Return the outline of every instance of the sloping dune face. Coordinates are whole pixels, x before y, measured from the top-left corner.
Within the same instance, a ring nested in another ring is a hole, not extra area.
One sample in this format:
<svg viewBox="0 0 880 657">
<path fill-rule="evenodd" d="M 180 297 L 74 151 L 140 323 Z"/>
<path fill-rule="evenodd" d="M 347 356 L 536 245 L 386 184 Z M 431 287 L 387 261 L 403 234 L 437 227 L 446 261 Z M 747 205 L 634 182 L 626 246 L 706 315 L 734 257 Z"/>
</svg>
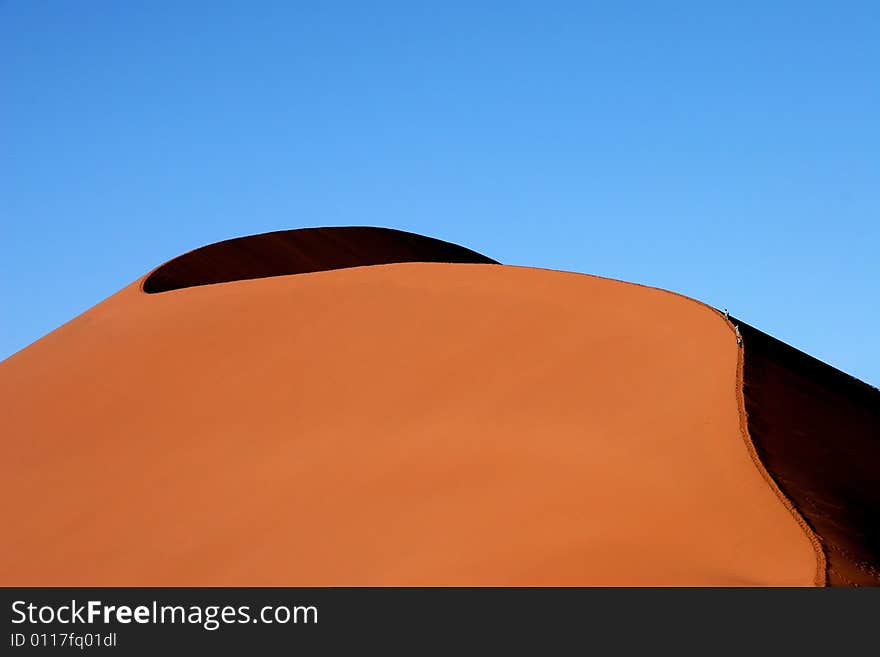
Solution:
<svg viewBox="0 0 880 657">
<path fill-rule="evenodd" d="M 0 467 L 5 541 L 0 583 L 8 585 L 812 585 L 817 577 L 817 554 L 808 534 L 755 465 L 743 424 L 738 372 L 741 354 L 729 323 L 708 307 L 663 291 L 577 274 L 485 264 L 400 263 L 192 286 L 149 295 L 138 281 L 0 365 L 0 392 L 7 424 Z"/>
<path fill-rule="evenodd" d="M 833 585 L 880 586 L 880 391 L 741 322 L 745 351 L 744 384 L 749 431 L 763 462 L 780 486 L 820 537 L 827 557 L 828 582 Z"/>
</svg>

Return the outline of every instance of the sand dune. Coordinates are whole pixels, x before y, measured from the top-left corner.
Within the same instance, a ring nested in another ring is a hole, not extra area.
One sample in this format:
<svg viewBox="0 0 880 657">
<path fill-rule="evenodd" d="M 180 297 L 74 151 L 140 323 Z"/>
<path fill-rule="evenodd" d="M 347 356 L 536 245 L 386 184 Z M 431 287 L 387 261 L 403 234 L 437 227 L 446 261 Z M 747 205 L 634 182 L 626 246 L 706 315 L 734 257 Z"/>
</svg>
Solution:
<svg viewBox="0 0 880 657">
<path fill-rule="evenodd" d="M 2 482 L 5 544 L 0 576 L 2 585 L 809 585 L 826 582 L 826 550 L 757 459 L 744 419 L 740 349 L 731 323 L 711 308 L 669 292 L 585 275 L 502 265 L 453 244 L 431 253 L 431 243 L 367 228 L 348 233 L 281 235 L 170 262 L 0 364 L 0 394 L 5 422 Z M 341 247 L 346 256 L 298 255 L 289 268 L 277 264 L 309 243 L 380 245 L 378 257 Z M 255 277 L 264 248 L 278 256 Z"/>
</svg>

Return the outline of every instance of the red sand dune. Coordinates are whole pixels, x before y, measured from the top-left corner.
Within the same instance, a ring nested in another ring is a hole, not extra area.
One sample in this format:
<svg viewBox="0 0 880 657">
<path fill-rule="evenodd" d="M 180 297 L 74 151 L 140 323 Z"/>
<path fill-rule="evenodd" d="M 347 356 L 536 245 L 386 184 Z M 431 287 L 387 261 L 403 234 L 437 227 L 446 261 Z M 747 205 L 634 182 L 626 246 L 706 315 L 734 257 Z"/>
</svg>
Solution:
<svg viewBox="0 0 880 657">
<path fill-rule="evenodd" d="M 7 424 L 0 467 L 5 540 L 0 585 L 809 585 L 826 582 L 825 549 L 761 465 L 745 424 L 741 355 L 730 321 L 704 304 L 661 290 L 578 274 L 500 265 L 450 244 L 431 255 L 431 241 L 401 239 L 400 233 L 359 228 L 351 233 L 296 231 L 261 240 L 266 249 L 292 257 L 291 265 L 253 278 L 261 247 L 255 242 L 245 265 L 227 246 L 177 267 L 183 257 L 152 273 L 158 294 L 144 292 L 144 277 L 0 364 L 0 392 Z M 366 236 L 381 255 L 359 268 L 351 258 L 317 257 L 299 274 L 296 248 L 320 242 L 357 253 Z M 420 248 L 398 250 L 402 241 Z"/>
</svg>

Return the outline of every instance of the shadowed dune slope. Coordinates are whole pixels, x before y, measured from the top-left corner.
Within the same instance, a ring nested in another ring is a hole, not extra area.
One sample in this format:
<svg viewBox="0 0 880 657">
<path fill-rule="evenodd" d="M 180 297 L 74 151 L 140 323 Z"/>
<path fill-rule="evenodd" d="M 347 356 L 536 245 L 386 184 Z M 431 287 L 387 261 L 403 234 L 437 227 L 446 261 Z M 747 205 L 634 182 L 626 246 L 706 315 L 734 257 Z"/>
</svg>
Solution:
<svg viewBox="0 0 880 657">
<path fill-rule="evenodd" d="M 730 326 L 716 311 L 672 293 L 589 276 L 499 265 L 406 263 L 277 276 L 145 294 L 137 282 L 0 364 L 0 391 L 5 422 L 0 478 L 5 535 L 0 584 L 19 585 L 812 585 L 818 559 L 810 539 L 752 462 L 740 424 L 737 371 L 740 353 Z"/>
<path fill-rule="evenodd" d="M 143 284 L 144 292 L 155 293 L 195 286 L 234 281 L 313 272 L 369 265 L 410 262 L 495 263 L 492 259 L 458 245 L 412 233 L 379 227 L 334 227 L 287 230 L 232 239 L 208 245 L 182 255 L 162 265 L 147 276 Z"/>
<path fill-rule="evenodd" d="M 763 462 L 783 491 L 794 503 L 819 536 L 827 556 L 829 584 L 880 586 L 880 391 L 741 322 L 745 351 L 744 372 L 745 398 L 750 433 Z"/>
</svg>

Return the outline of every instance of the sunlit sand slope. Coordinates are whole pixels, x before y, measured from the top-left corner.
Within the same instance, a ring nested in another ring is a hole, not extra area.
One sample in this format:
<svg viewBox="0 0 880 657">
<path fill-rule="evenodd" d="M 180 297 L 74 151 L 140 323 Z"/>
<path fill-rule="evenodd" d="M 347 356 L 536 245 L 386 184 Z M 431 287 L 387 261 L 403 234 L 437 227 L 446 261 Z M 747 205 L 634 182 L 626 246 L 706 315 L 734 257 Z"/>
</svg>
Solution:
<svg viewBox="0 0 880 657">
<path fill-rule="evenodd" d="M 817 579 L 817 555 L 807 533 L 754 464 L 743 432 L 737 370 L 740 351 L 730 325 L 718 313 L 696 302 L 662 291 L 589 276 L 499 265 L 403 263 L 238 281 L 146 294 L 137 282 L 0 364 L 4 457 L 0 462 L 4 531 L 0 584 L 13 585 L 812 585 Z"/>
</svg>

